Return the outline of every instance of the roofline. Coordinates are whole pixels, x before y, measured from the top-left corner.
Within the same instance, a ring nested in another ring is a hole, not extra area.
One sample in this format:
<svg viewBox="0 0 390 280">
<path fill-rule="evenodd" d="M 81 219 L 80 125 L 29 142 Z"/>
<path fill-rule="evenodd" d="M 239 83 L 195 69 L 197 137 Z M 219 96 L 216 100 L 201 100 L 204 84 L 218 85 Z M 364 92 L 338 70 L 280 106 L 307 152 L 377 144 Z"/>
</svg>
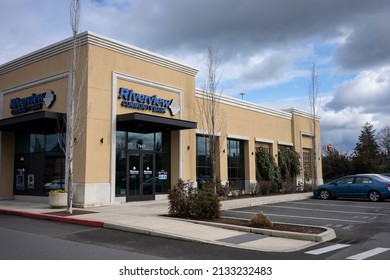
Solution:
<svg viewBox="0 0 390 280">
<path fill-rule="evenodd" d="M 282 111 L 288 112 L 294 115 L 298 115 L 302 117 L 313 119 L 313 115 L 314 116 L 312 113 L 308 112 L 295 108 L 287 108 L 289 109 L 285 109 Z M 316 115 L 315 117 L 316 121 L 320 121 L 320 116 Z"/>
<path fill-rule="evenodd" d="M 279 117 L 290 120 L 292 119 L 292 113 L 281 110 L 271 108 L 254 103 L 241 100 L 236 98 L 223 95 L 218 95 L 218 101 L 223 104 L 236 107 L 241 108 L 274 116 Z M 195 89 L 196 97 L 201 98 L 207 98 L 207 96 L 204 92 L 204 91 L 200 89 Z"/>
<path fill-rule="evenodd" d="M 152 52 L 147 51 L 125 43 L 104 36 L 88 31 L 86 31 L 77 35 L 78 46 L 89 44 L 100 47 L 142 60 L 180 72 L 194 76 L 200 71 L 195 68 L 162 56 Z M 35 51 L 10 61 L 4 64 L 0 65 L 0 75 L 10 72 L 17 69 L 42 60 L 69 50 L 72 48 L 72 37 L 68 38 Z"/>
</svg>

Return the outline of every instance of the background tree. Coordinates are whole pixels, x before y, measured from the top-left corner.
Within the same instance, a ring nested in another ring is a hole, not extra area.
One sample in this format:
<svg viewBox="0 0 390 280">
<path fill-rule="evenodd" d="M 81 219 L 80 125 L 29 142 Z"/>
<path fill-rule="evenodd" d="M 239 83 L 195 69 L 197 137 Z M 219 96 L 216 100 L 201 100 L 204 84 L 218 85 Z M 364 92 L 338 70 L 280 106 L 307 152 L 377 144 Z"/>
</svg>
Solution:
<svg viewBox="0 0 390 280">
<path fill-rule="evenodd" d="M 217 161 L 220 157 L 222 148 L 224 141 L 223 141 L 225 133 L 225 117 L 224 113 L 220 107 L 220 97 L 223 91 L 219 91 L 219 83 L 221 76 L 219 70 L 220 62 L 220 58 L 217 51 L 214 50 L 213 46 L 209 43 L 207 57 L 207 74 L 203 81 L 202 90 L 201 88 L 202 96 L 198 100 L 198 114 L 202 115 L 201 120 L 202 126 L 204 130 L 204 136 L 209 140 L 210 150 L 209 159 L 211 166 L 211 180 L 216 183 L 217 177 Z"/>
<path fill-rule="evenodd" d="M 381 129 L 378 133 L 377 135 L 378 143 L 380 147 L 383 151 L 385 155 L 390 156 L 390 126 L 387 125 Z"/>
<path fill-rule="evenodd" d="M 312 145 L 313 149 L 312 158 L 314 170 L 313 179 L 313 187 L 317 186 L 318 182 L 318 166 L 319 150 L 319 146 L 317 143 L 317 129 L 318 129 L 317 125 L 318 113 L 320 104 L 319 103 L 319 85 L 318 76 L 316 68 L 316 64 L 314 61 L 311 70 L 311 74 L 309 86 L 309 90 L 310 112 L 312 117 L 312 121 L 311 123 L 313 136 L 312 139 Z M 305 170 L 303 170 L 303 174 L 305 174 Z M 304 177 L 304 181 L 306 181 L 305 179 Z"/>
<path fill-rule="evenodd" d="M 380 163 L 379 161 L 380 155 L 380 151 L 379 146 L 376 141 L 375 136 L 376 131 L 370 123 L 366 122 L 362 129 L 354 150 L 353 164 L 355 169 L 355 173 L 377 172 Z"/>
<path fill-rule="evenodd" d="M 354 173 L 353 169 L 351 157 L 347 154 L 342 154 L 335 148 L 332 152 L 328 152 L 322 157 L 323 177 L 325 181 L 329 181 L 349 174 Z"/>
</svg>

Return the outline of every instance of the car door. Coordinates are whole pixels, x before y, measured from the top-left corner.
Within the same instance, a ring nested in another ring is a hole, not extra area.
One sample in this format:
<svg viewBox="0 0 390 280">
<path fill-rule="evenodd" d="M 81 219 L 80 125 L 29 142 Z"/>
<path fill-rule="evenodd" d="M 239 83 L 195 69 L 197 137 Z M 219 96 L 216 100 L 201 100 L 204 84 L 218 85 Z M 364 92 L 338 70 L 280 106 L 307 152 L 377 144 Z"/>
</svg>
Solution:
<svg viewBox="0 0 390 280">
<path fill-rule="evenodd" d="M 358 176 L 359 177 L 356 177 L 353 186 L 354 184 L 354 197 L 358 197 L 360 198 L 367 197 L 367 195 L 370 189 L 373 182 L 369 177 L 362 176 Z"/>
<path fill-rule="evenodd" d="M 334 183 L 334 186 L 331 191 L 333 197 L 349 197 L 353 196 L 353 187 L 354 177 L 344 177 Z"/>
</svg>

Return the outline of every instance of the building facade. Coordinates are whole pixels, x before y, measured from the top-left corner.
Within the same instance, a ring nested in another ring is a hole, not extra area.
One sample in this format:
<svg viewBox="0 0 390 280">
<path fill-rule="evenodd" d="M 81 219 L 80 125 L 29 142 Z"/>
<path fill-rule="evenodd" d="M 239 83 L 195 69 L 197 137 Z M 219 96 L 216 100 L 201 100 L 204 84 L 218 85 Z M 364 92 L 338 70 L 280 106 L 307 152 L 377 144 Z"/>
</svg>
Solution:
<svg viewBox="0 0 390 280">
<path fill-rule="evenodd" d="M 204 125 L 205 115 L 200 104 L 207 99 L 207 94 L 194 88 L 197 69 L 141 49 L 89 32 L 85 32 L 78 35 L 78 65 L 76 75 L 76 103 L 74 169 L 74 206 L 79 207 L 90 207 L 130 201 L 164 198 L 170 187 L 176 184 L 179 178 L 197 183 L 210 177 L 210 165 L 207 160 L 208 146 L 207 129 Z M 65 161 L 63 147 L 66 112 L 66 98 L 69 85 L 69 66 L 72 39 L 66 39 L 0 66 L 0 199 L 20 198 L 47 199 L 47 191 L 64 186 Z M 217 134 L 220 144 L 216 174 L 223 183 L 238 179 L 247 190 L 256 180 L 255 151 L 259 148 L 267 149 L 277 159 L 279 145 L 291 147 L 301 155 L 302 168 L 312 169 L 313 137 L 312 124 L 313 120 L 310 114 L 295 109 L 279 110 L 264 107 L 237 99 L 221 96 L 217 100 L 224 117 L 223 129 Z M 322 178 L 321 161 L 318 157 L 318 180 Z M 317 120 L 317 139 L 320 139 L 319 120 Z M 303 180 L 302 174 L 297 180 Z"/>
</svg>

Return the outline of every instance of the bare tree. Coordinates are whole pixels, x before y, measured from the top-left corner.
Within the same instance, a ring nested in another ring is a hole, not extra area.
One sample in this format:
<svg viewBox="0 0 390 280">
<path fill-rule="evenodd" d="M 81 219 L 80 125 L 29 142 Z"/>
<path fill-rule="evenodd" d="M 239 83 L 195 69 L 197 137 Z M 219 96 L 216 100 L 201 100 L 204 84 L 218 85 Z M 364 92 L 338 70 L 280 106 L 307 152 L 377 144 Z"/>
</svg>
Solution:
<svg viewBox="0 0 390 280">
<path fill-rule="evenodd" d="M 217 177 L 217 159 L 220 157 L 223 144 L 225 125 L 225 116 L 223 111 L 220 107 L 220 97 L 223 91 L 219 91 L 219 83 L 221 76 L 219 70 L 220 62 L 220 58 L 217 51 L 214 50 L 213 46 L 209 43 L 207 57 L 207 73 L 203 80 L 202 90 L 202 97 L 198 101 L 198 113 L 204 115 L 200 118 L 204 132 L 204 136 L 208 138 L 210 147 L 209 159 L 212 169 L 211 179 L 215 184 Z"/>
<path fill-rule="evenodd" d="M 387 156 L 390 156 L 390 126 L 387 125 L 384 127 L 378 132 L 377 137 L 379 144 L 382 149 Z"/>
<path fill-rule="evenodd" d="M 312 124 L 311 122 L 313 136 L 312 139 L 312 144 L 313 150 L 312 157 L 314 170 L 313 187 L 317 186 L 318 182 L 318 158 L 319 153 L 318 149 L 319 149 L 317 142 L 317 123 L 319 107 L 320 106 L 319 101 L 319 92 L 318 94 L 319 85 L 318 76 L 315 62 L 314 61 L 311 70 L 311 74 L 309 86 L 309 91 L 310 111 L 312 119 Z M 305 172 L 302 173 L 305 174 Z"/>
<path fill-rule="evenodd" d="M 76 77 L 79 61 L 79 53 L 78 49 L 77 36 L 79 32 L 80 14 L 80 0 L 70 0 L 70 19 L 72 34 L 72 46 L 71 50 L 68 83 L 66 117 L 64 124 L 66 127 L 66 138 L 65 145 L 61 145 L 65 153 L 65 185 L 68 191 L 67 212 L 72 215 L 73 211 L 73 200 L 74 184 L 73 177 L 74 149 L 77 142 L 84 130 L 84 125 L 80 123 L 80 113 L 81 91 L 85 80 L 87 67 L 84 67 L 80 76 L 81 80 L 76 83 Z"/>
</svg>

